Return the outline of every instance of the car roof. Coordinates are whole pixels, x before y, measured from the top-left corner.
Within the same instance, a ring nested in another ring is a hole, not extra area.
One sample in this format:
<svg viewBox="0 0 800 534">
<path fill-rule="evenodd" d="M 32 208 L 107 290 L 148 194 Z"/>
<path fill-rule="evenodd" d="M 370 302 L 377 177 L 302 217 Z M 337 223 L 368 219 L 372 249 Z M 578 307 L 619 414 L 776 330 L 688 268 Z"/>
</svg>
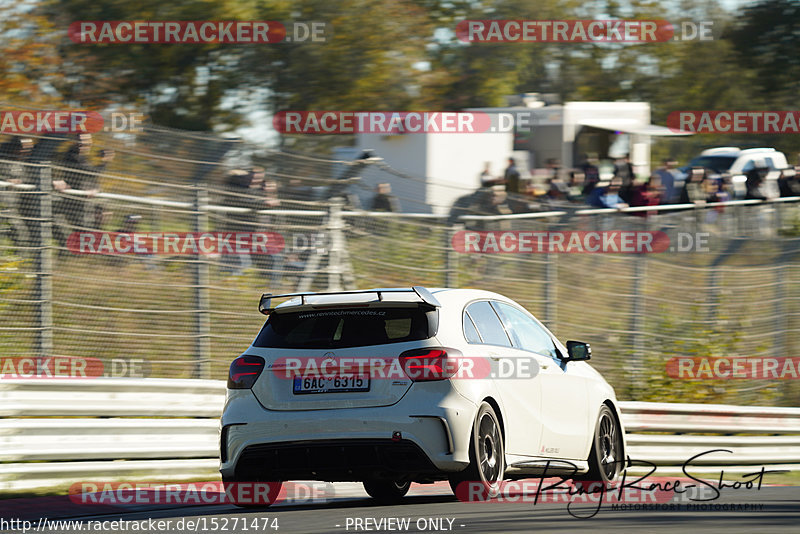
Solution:
<svg viewBox="0 0 800 534">
<path fill-rule="evenodd" d="M 702 151 L 700 155 L 703 156 L 727 156 L 734 157 L 738 156 L 741 151 L 738 147 L 716 147 L 708 149 Z"/>
<path fill-rule="evenodd" d="M 734 157 L 751 154 L 756 154 L 776 152 L 776 149 L 771 147 L 759 147 L 743 149 L 736 147 L 716 147 L 708 149 L 702 151 L 700 155 L 705 156 Z"/>
</svg>

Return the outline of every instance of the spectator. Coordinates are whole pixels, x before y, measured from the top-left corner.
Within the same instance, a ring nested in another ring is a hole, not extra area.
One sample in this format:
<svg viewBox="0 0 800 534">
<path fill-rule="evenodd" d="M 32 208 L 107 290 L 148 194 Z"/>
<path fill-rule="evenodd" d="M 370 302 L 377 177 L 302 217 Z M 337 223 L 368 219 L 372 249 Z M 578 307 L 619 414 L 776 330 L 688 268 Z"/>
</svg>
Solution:
<svg viewBox="0 0 800 534">
<path fill-rule="evenodd" d="M 545 195 L 547 200 L 552 202 L 555 201 L 565 201 L 569 192 L 569 188 L 558 176 L 552 177 L 546 179 L 547 191 Z"/>
<path fill-rule="evenodd" d="M 97 212 L 94 199 L 99 190 L 99 182 L 98 177 L 114 158 L 114 150 L 104 150 L 100 152 L 101 160 L 100 165 L 95 166 L 90 163 L 89 156 L 91 151 L 92 139 L 91 134 L 79 134 L 76 141 L 67 151 L 58 163 L 61 168 L 56 174 L 57 179 L 53 181 L 53 189 L 61 195 L 54 200 L 53 207 L 53 214 L 55 222 L 53 229 L 54 236 L 59 245 L 63 247 L 70 232 L 83 229 L 97 227 L 95 216 Z M 72 195 L 65 192 L 70 189 L 83 192 L 79 195 Z"/>
<path fill-rule="evenodd" d="M 655 173 L 646 181 L 642 184 L 634 186 L 631 197 L 631 206 L 655 206 L 660 204 L 663 194 L 663 188 L 661 184 L 659 175 Z M 635 212 L 635 215 L 642 216 L 646 216 L 656 212 Z"/>
<path fill-rule="evenodd" d="M 467 215 L 475 213 L 478 209 L 480 198 L 488 192 L 491 188 L 487 187 L 488 188 L 482 188 L 460 197 L 456 200 L 451 208 L 448 220 L 448 224 L 454 224 L 459 222 L 459 217 L 463 215 Z"/>
<path fill-rule="evenodd" d="M 797 176 L 794 169 L 791 168 L 782 170 L 779 178 L 778 179 L 778 188 L 781 197 L 787 197 L 800 196 L 800 188 L 797 180 Z"/>
<path fill-rule="evenodd" d="M 328 199 L 339 198 L 344 202 L 345 209 L 361 209 L 361 203 L 359 197 L 351 191 L 351 183 L 360 179 L 360 175 L 369 163 L 382 161 L 381 158 L 374 156 L 372 149 L 365 149 L 359 156 L 350 163 L 340 175 L 328 188 L 326 195 Z M 303 200 L 311 200 L 313 194 L 309 187 L 309 191 Z"/>
<path fill-rule="evenodd" d="M 240 232 L 252 231 L 257 219 L 256 210 L 263 208 L 263 196 L 259 193 L 262 183 L 254 182 L 254 173 L 240 169 L 233 169 L 226 174 L 224 184 L 224 192 L 222 202 L 225 206 L 239 208 L 246 208 L 252 211 L 238 213 L 234 212 L 226 215 L 227 222 L 225 226 L 228 231 Z"/>
<path fill-rule="evenodd" d="M 620 209 L 628 207 L 628 204 L 623 201 L 619 194 L 622 181 L 620 177 L 615 176 L 607 183 L 599 182 L 592 192 L 587 198 L 587 203 L 595 207 L 602 208 L 615 208 Z"/>
<path fill-rule="evenodd" d="M 683 180 L 683 174 L 676 167 L 676 160 L 666 157 L 663 161 L 663 167 L 656 170 L 656 174 L 659 178 L 663 189 L 663 195 L 661 201 L 664 204 L 671 204 L 676 203 L 679 199 L 681 183 Z"/>
<path fill-rule="evenodd" d="M 38 200 L 33 192 L 14 189 L 9 193 L 0 197 L 0 209 L 10 209 L 10 237 L 17 246 L 28 246 L 35 226 L 35 219 L 38 215 Z M 29 138 L 14 137 L 0 146 L 0 160 L 5 160 L 0 162 L 0 179 L 16 185 L 23 184 L 31 184 L 33 176 L 26 164 L 29 163 L 33 147 L 33 140 Z"/>
<path fill-rule="evenodd" d="M 287 266 L 285 253 L 281 252 L 276 252 L 272 254 L 257 254 L 251 259 L 257 268 L 270 274 L 270 284 L 275 287 L 281 283 L 281 278 Z M 262 209 L 272 209 L 279 208 L 281 204 L 279 197 L 278 186 L 276 180 L 263 178 L 260 184 L 260 189 L 263 200 Z M 282 226 L 287 226 L 284 216 L 265 213 L 257 215 L 257 231 L 273 231 Z M 255 179 L 257 184 L 259 176 L 263 175 L 263 169 L 255 168 Z M 285 248 L 290 248 L 288 241 Z"/>
<path fill-rule="evenodd" d="M 767 196 L 763 190 L 766 175 L 769 170 L 762 162 L 757 162 L 757 165 L 751 169 L 746 173 L 746 180 L 745 184 L 746 188 L 746 192 L 745 199 L 767 200 Z"/>
<path fill-rule="evenodd" d="M 614 176 L 620 178 L 619 197 L 626 203 L 630 203 L 632 197 L 635 178 L 634 168 L 629 159 L 629 155 L 626 154 L 618 160 L 616 166 L 615 164 Z"/>
<path fill-rule="evenodd" d="M 490 162 L 485 162 L 484 170 L 480 174 L 479 176 L 481 187 L 489 187 L 495 185 L 501 184 L 503 180 L 493 176 L 490 170 Z"/>
<path fill-rule="evenodd" d="M 257 169 L 249 171 L 235 169 L 228 172 L 225 178 L 224 188 L 225 192 L 222 201 L 225 206 L 236 208 L 245 208 L 249 211 L 228 213 L 225 217 L 224 230 L 230 232 L 255 232 L 258 224 L 258 210 L 265 208 L 265 197 L 262 190 L 263 182 L 263 176 L 259 177 L 259 173 Z M 248 254 L 239 254 L 237 260 L 223 259 L 224 263 L 233 271 L 234 275 L 240 275 L 253 264 Z"/>
<path fill-rule="evenodd" d="M 600 176 L 599 169 L 597 165 L 597 155 L 588 153 L 583 155 L 583 160 L 577 168 L 582 172 L 584 179 L 582 186 L 582 193 L 584 197 L 590 194 L 600 180 Z"/>
<path fill-rule="evenodd" d="M 706 201 L 706 194 L 704 181 L 705 179 L 705 170 L 701 167 L 693 167 L 689 172 L 684 183 L 680 196 L 680 204 L 703 203 Z"/>
<path fill-rule="evenodd" d="M 724 172 L 719 175 L 719 191 L 718 196 L 721 200 L 719 201 L 729 201 L 735 199 L 735 190 L 734 185 L 732 179 L 732 175 L 728 172 Z"/>
<path fill-rule="evenodd" d="M 505 170 L 504 174 L 505 188 L 506 193 L 517 194 L 522 192 L 521 174 L 520 173 L 513 158 L 508 158 L 508 166 Z"/>
<path fill-rule="evenodd" d="M 263 189 L 263 185 L 265 181 L 265 171 L 263 167 L 258 166 L 254 166 L 249 171 L 251 178 L 250 187 L 254 189 Z"/>
<path fill-rule="evenodd" d="M 567 195 L 568 200 L 572 202 L 583 202 L 585 196 L 583 192 L 585 188 L 586 180 L 585 176 L 582 171 L 578 170 L 570 172 L 570 179 L 568 184 Z M 594 188 L 595 183 L 591 188 Z"/>
<path fill-rule="evenodd" d="M 288 201 L 310 201 L 312 198 L 312 193 L 311 188 L 305 185 L 301 179 L 293 178 L 289 180 L 287 187 L 284 188 L 283 198 Z"/>
<path fill-rule="evenodd" d="M 728 201 L 728 194 L 724 188 L 724 179 L 722 175 L 715 174 L 708 177 L 704 182 L 704 190 L 706 194 L 706 202 L 711 203 L 716 203 Z"/>
<path fill-rule="evenodd" d="M 512 212 L 507 203 L 508 197 L 507 193 L 500 187 L 496 186 L 483 191 L 477 206 L 477 214 L 484 215 L 502 215 L 511 214 Z"/>
<path fill-rule="evenodd" d="M 372 200 L 371 207 L 371 211 L 392 212 L 396 213 L 401 211 L 396 197 L 391 192 L 391 185 L 388 183 L 379 183 L 376 188 L 376 193 Z"/>
<path fill-rule="evenodd" d="M 548 178 L 552 180 L 557 180 L 561 178 L 561 166 L 560 161 L 556 158 L 549 158 L 546 162 L 546 166 L 548 174 Z"/>
<path fill-rule="evenodd" d="M 26 176 L 24 163 L 28 162 L 33 148 L 33 140 L 29 138 L 23 138 L 15 136 L 10 140 L 0 145 L 0 160 L 7 160 L 5 161 L 0 161 L 0 179 L 13 183 L 18 184 L 25 182 Z"/>
<path fill-rule="evenodd" d="M 277 182 L 271 179 L 264 179 L 261 186 L 264 196 L 264 208 L 278 208 L 280 205 Z"/>
</svg>

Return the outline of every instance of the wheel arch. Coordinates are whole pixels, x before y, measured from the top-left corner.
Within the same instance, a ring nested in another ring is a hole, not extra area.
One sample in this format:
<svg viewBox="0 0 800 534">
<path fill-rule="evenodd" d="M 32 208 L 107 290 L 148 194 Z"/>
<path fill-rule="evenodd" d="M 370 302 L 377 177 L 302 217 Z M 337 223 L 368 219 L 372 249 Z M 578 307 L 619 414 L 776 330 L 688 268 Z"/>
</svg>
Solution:
<svg viewBox="0 0 800 534">
<path fill-rule="evenodd" d="M 506 435 L 505 424 L 503 414 L 499 404 L 493 397 L 487 395 L 481 402 L 485 402 L 491 406 L 497 416 L 500 427 L 501 433 L 503 437 L 503 444 L 505 449 L 506 441 Z"/>
<path fill-rule="evenodd" d="M 621 419 L 621 415 L 619 409 L 614 400 L 610 399 L 606 399 L 603 404 L 609 407 L 614 417 L 620 431 L 621 438 L 622 444 L 622 454 L 623 459 L 627 457 L 627 444 L 625 434 L 625 428 L 623 424 Z"/>
</svg>

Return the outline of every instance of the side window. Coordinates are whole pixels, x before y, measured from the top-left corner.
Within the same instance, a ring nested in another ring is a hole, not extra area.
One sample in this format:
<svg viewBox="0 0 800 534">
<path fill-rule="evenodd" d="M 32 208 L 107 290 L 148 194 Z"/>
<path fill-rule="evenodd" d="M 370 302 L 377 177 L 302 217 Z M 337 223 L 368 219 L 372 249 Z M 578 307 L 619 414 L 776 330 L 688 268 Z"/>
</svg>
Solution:
<svg viewBox="0 0 800 534">
<path fill-rule="evenodd" d="M 465 339 L 470 343 L 478 344 L 482 343 L 480 336 L 472 320 L 467 312 L 464 312 L 463 321 L 463 328 Z"/>
<path fill-rule="evenodd" d="M 493 302 L 492 306 L 496 308 L 508 330 L 512 338 L 512 342 L 514 347 L 552 357 L 557 357 L 554 342 L 545 330 L 541 328 L 539 324 L 519 309 L 505 303 L 499 302 Z"/>
<path fill-rule="evenodd" d="M 467 311 L 482 339 L 482 343 L 491 345 L 512 346 L 499 318 L 488 301 L 479 301 L 468 306 Z"/>
</svg>

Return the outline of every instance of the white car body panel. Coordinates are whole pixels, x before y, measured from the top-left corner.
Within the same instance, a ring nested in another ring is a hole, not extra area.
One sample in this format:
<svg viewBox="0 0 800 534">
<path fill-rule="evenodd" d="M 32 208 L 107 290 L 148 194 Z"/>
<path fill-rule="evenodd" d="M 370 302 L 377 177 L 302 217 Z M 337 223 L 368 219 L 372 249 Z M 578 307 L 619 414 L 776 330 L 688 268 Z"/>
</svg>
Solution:
<svg viewBox="0 0 800 534">
<path fill-rule="evenodd" d="M 522 469 L 509 467 L 508 472 L 536 472 L 524 463 L 534 465 L 538 459 L 567 459 L 584 472 L 601 404 L 610 404 L 619 421 L 613 389 L 588 363 L 579 361 L 570 362 L 512 347 L 468 343 L 464 336 L 462 320 L 464 309 L 472 302 L 486 300 L 503 302 L 522 309 L 510 299 L 491 292 L 476 290 L 430 289 L 440 303 L 438 329 L 434 337 L 426 340 L 337 349 L 277 349 L 251 346 L 244 354 L 261 356 L 267 364 L 252 389 L 229 389 L 222 420 L 226 457 L 220 467 L 223 477 L 232 478 L 243 452 L 250 447 L 299 443 L 337 443 L 343 440 L 390 440 L 398 431 L 404 440 L 417 446 L 443 477 L 465 468 L 470 461 L 469 452 L 473 423 L 480 405 L 485 401 L 493 405 L 503 427 L 507 466 L 522 465 Z M 534 359 L 540 370 L 531 378 L 453 379 L 415 383 L 411 379 L 389 380 L 372 380 L 369 392 L 332 393 L 292 395 L 291 380 L 275 377 L 269 366 L 280 358 L 289 356 L 318 357 L 333 351 L 337 357 L 396 357 L 406 350 L 421 347 L 444 347 L 459 350 L 466 357 L 488 358 L 494 372 L 505 360 Z M 551 335 L 557 350 L 566 357 L 567 349 Z M 419 478 L 437 477 L 429 473 Z"/>
</svg>

